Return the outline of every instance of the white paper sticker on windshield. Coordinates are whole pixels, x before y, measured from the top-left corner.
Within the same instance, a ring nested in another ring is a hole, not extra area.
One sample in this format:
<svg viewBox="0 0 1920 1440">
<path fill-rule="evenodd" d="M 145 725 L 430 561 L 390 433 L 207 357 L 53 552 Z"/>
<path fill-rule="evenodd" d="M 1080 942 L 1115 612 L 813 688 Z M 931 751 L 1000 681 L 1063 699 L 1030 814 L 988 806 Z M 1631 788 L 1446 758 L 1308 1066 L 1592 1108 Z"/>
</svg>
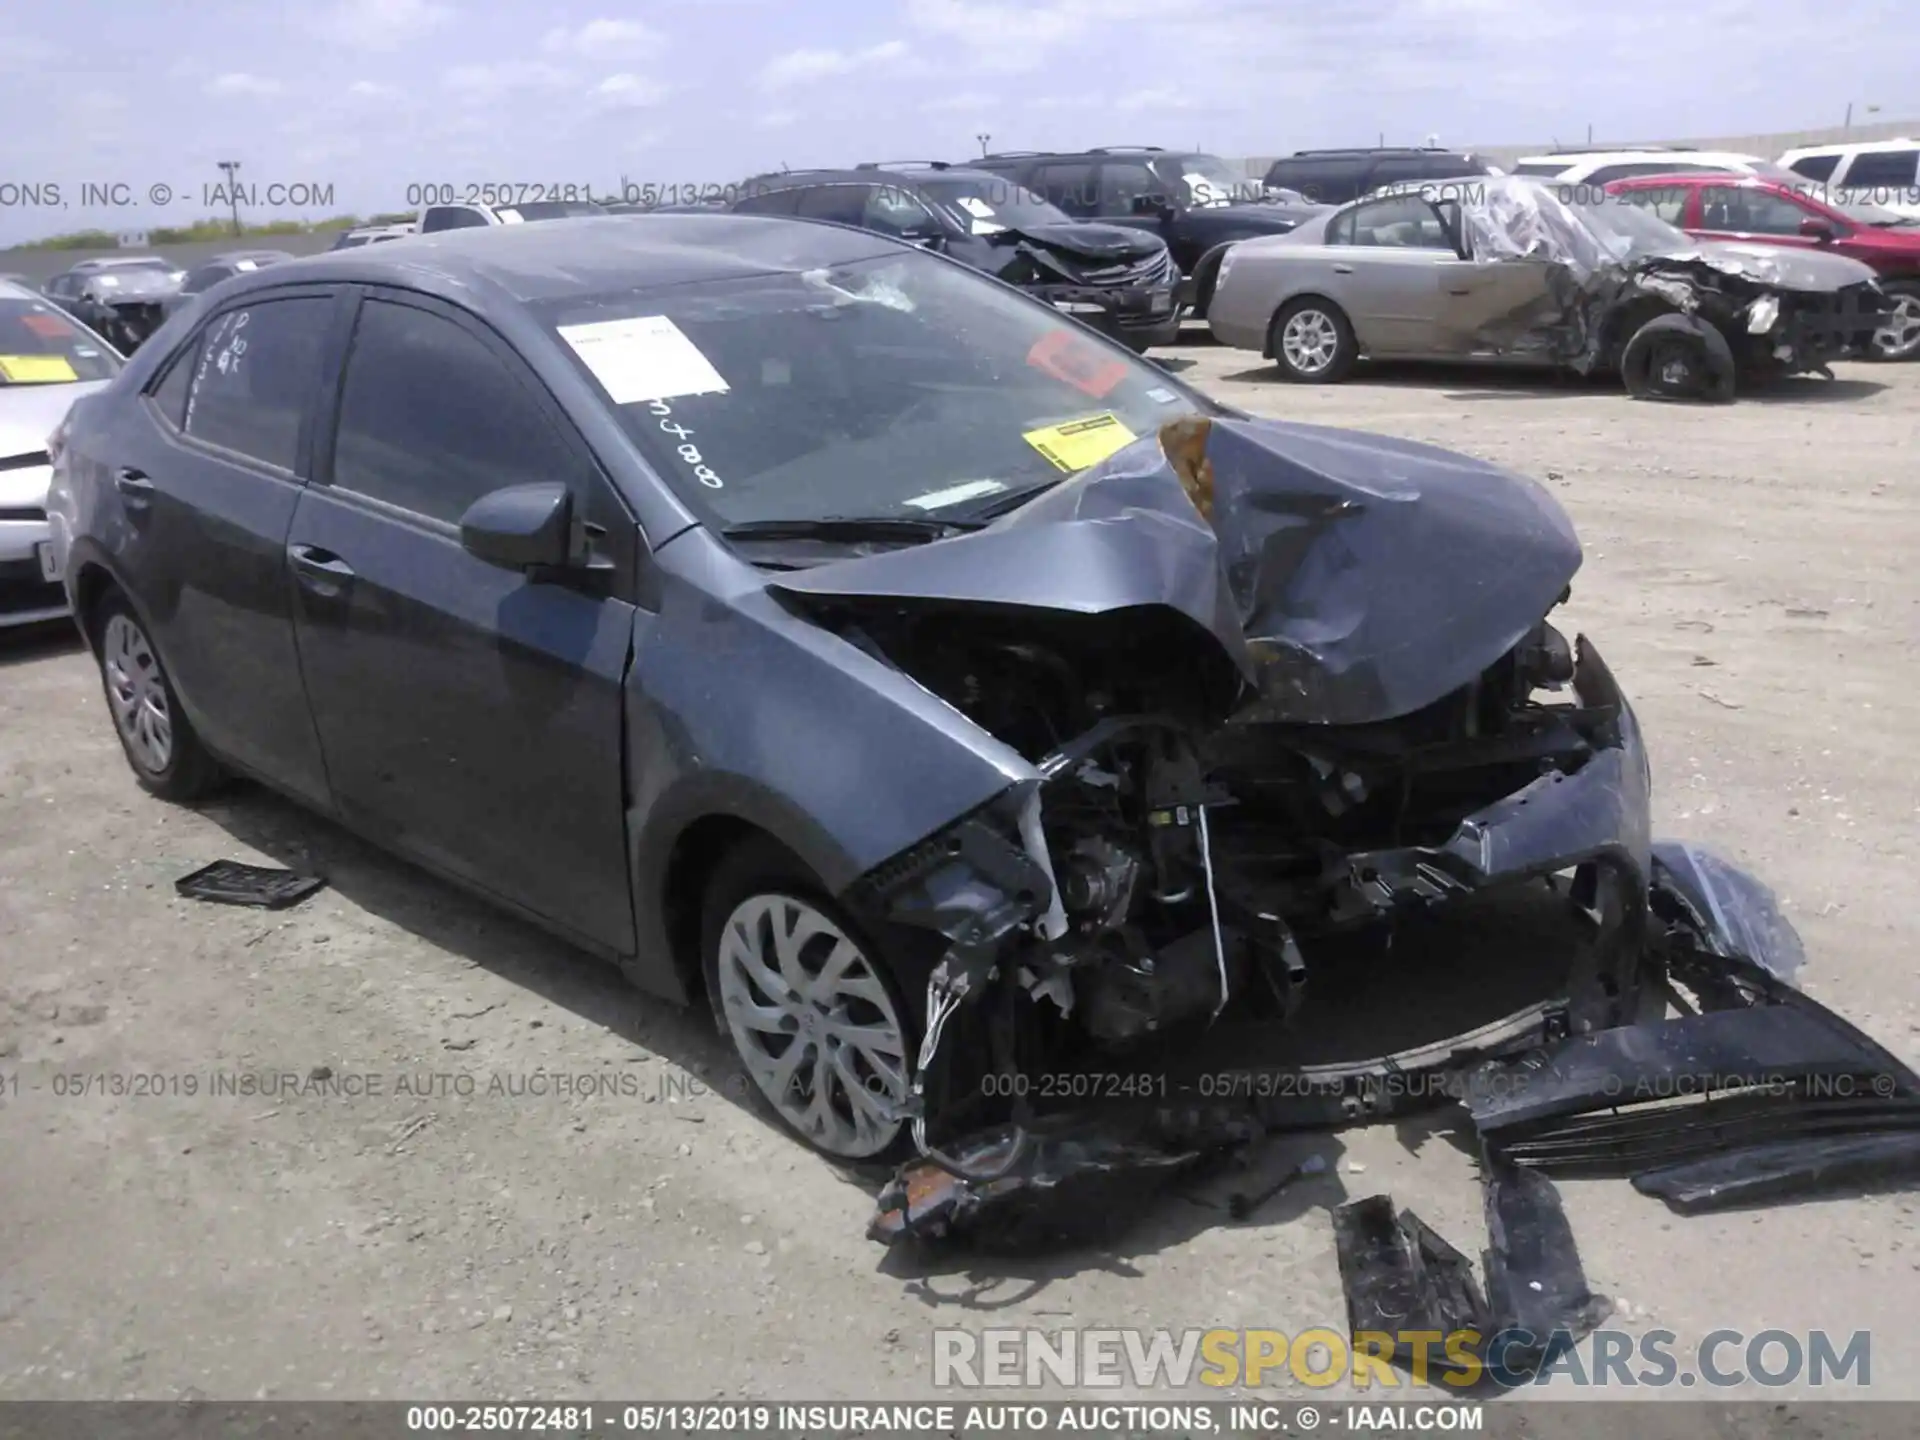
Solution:
<svg viewBox="0 0 1920 1440">
<path fill-rule="evenodd" d="M 963 483 L 905 501 L 908 506 L 923 510 L 938 509 L 980 496 L 996 493 L 1006 489 L 1005 483 L 997 480 L 987 479 Z"/>
<path fill-rule="evenodd" d="M 993 221 L 977 218 L 973 218 L 970 223 L 970 233 L 975 236 L 983 236 L 1004 232 L 1006 227 Z"/>
<path fill-rule="evenodd" d="M 503 208 L 495 212 L 504 223 L 513 224 L 523 223 L 524 217 L 518 209 L 510 208 Z"/>
<path fill-rule="evenodd" d="M 95 277 L 102 288 L 117 288 L 120 282 L 119 278 L 110 274 L 101 274 Z"/>
<path fill-rule="evenodd" d="M 667 316 L 648 316 L 559 327 L 559 332 L 608 391 L 616 404 L 624 405 L 691 395 L 726 393 L 730 387 L 704 354 Z"/>
<path fill-rule="evenodd" d="M 971 196 L 961 196 L 958 202 L 970 215 L 982 219 L 992 219 L 995 212 L 987 203 L 977 197 Z"/>
<path fill-rule="evenodd" d="M 251 271 L 257 268 L 258 262 L 248 259 L 244 259 L 235 262 L 235 267 L 237 271 L 246 272 Z"/>
<path fill-rule="evenodd" d="M 1173 403 L 1179 399 L 1178 393 L 1163 387 L 1150 388 L 1146 393 L 1149 398 L 1160 404 Z"/>
</svg>

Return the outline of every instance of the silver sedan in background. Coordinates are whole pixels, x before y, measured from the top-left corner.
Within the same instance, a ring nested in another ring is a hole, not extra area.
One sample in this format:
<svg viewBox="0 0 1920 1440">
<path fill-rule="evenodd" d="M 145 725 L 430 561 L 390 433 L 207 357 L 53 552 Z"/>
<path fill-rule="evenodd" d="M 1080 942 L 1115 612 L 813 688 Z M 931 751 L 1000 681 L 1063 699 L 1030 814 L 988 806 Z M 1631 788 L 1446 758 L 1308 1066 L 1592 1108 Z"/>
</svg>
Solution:
<svg viewBox="0 0 1920 1440">
<path fill-rule="evenodd" d="M 46 506 L 51 470 L 49 439 L 76 398 L 102 388 L 122 367 L 121 356 L 103 339 L 25 286 L 0 280 L 0 629 L 64 618 L 69 612 L 50 532 Z"/>
</svg>

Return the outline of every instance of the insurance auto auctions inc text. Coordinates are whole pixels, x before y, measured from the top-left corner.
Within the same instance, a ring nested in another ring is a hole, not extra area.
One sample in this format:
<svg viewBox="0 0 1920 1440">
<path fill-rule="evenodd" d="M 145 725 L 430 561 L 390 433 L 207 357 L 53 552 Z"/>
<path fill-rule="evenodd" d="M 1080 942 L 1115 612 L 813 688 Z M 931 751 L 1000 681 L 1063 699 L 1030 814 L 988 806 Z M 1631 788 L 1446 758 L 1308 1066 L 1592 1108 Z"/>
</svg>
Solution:
<svg viewBox="0 0 1920 1440">
<path fill-rule="evenodd" d="M 932 1334 L 933 1381 L 936 1387 L 1038 1387 L 1049 1383 L 1079 1388 L 1183 1389 L 1189 1385 L 1254 1388 L 1290 1384 L 1321 1390 L 1344 1382 L 1359 1390 L 1433 1384 L 1463 1393 L 1489 1382 L 1501 1387 L 1564 1384 L 1582 1388 L 1724 1389 L 1743 1385 L 1867 1389 L 1871 1382 L 1871 1333 L 1858 1330 L 1844 1337 L 1822 1332 L 1716 1330 L 1687 1345 L 1671 1330 L 1652 1329 L 1640 1334 L 1604 1328 L 1579 1339 L 1566 1331 L 1540 1337 L 1516 1328 L 1487 1334 L 1475 1330 L 1344 1333 L 1325 1326 L 1291 1334 L 1269 1329 L 1153 1330 L 1131 1329 L 936 1329 Z M 1405 1372 L 1388 1363 L 1397 1354 L 1405 1359 Z"/>
</svg>

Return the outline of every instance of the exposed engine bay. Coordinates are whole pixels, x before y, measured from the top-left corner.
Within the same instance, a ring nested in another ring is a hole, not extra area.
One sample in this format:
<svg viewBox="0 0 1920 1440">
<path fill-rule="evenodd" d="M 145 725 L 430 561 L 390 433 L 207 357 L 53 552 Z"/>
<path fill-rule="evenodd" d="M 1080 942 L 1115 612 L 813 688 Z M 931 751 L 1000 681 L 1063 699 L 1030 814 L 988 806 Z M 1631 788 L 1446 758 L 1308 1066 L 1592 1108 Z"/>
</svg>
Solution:
<svg viewBox="0 0 1920 1440">
<path fill-rule="evenodd" d="M 1651 771 L 1633 711 L 1595 647 L 1554 624 L 1581 556 L 1566 515 L 1531 481 L 1432 447 L 1305 426 L 1186 416 L 979 530 L 940 543 L 786 573 L 775 584 L 819 623 L 913 680 L 1008 749 L 1006 791 L 861 877 L 843 898 L 871 923 L 938 937 L 905 1119 L 920 1154 L 883 1194 L 873 1233 L 886 1240 L 948 1232 L 959 1217 L 1071 1192 L 1078 1181 L 1164 1171 L 1272 1128 L 1350 1124 L 1447 1097 L 1442 1081 L 1492 1064 L 1535 1065 L 1554 1048 L 1633 1032 L 1622 1053 L 1686 1056 L 1691 1033 L 1658 1017 L 1808 1004 L 1792 988 L 1800 944 L 1758 881 L 1705 853 L 1651 838 Z M 1301 1060 L 1302 1013 L 1342 936 L 1392 941 L 1404 923 L 1523 892 L 1551 898 L 1582 938 L 1530 958 L 1544 989 L 1529 1002 L 1414 1046 L 1316 1066 Z M 1176 1056 L 1210 1056 L 1229 1019 L 1263 1027 L 1262 1070 L 1287 1082 L 1241 1092 L 1180 1084 Z M 1912 1105 L 1859 1165 L 1895 1169 L 1920 1156 L 1920 1108 Z M 1818 1147 L 1768 1159 L 1776 1185 L 1833 1163 Z M 1033 1079 L 1079 1073 L 1099 1083 L 1040 1086 Z M 1703 1183 L 1689 1170 L 1672 1183 L 1692 1196 Z M 1743 1135 L 1786 1122 L 1765 1111 Z"/>
</svg>

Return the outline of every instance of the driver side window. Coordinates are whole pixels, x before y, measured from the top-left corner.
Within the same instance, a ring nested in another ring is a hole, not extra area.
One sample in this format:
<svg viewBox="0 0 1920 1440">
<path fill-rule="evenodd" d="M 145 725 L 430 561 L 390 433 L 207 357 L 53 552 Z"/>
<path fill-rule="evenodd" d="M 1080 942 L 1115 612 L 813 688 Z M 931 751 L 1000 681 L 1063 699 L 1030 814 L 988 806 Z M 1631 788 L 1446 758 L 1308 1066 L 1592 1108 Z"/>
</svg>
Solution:
<svg viewBox="0 0 1920 1440">
<path fill-rule="evenodd" d="M 1405 248 L 1455 252 L 1455 243 L 1440 215 L 1432 204 L 1416 196 L 1395 196 L 1363 204 L 1341 218 L 1346 239 L 1334 240 L 1330 229 L 1329 241 L 1373 248 Z"/>
</svg>

